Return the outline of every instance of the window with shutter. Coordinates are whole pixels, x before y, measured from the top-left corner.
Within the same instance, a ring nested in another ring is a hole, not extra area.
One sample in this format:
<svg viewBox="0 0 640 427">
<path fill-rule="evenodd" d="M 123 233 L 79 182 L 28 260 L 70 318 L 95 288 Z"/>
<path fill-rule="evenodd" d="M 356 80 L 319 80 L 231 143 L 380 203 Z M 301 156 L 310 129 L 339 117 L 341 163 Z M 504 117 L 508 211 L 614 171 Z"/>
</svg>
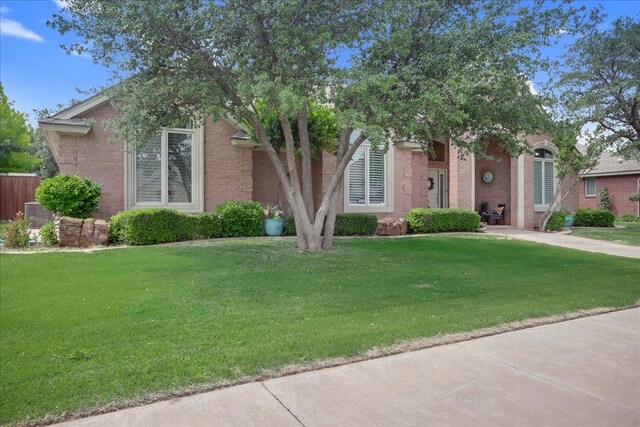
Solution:
<svg viewBox="0 0 640 427">
<path fill-rule="evenodd" d="M 544 210 L 552 202 L 555 191 L 555 176 L 554 155 L 551 151 L 544 149 L 536 149 L 534 152 L 534 203 L 536 210 Z"/>
<path fill-rule="evenodd" d="M 198 131 L 191 126 L 180 129 L 163 129 L 160 134 L 150 138 L 148 142 L 134 151 L 129 157 L 127 177 L 129 190 L 128 207 L 169 207 L 189 211 L 202 211 L 201 187 L 199 174 L 201 169 L 198 165 L 202 160 L 202 150 L 200 138 L 196 138 Z"/>
<path fill-rule="evenodd" d="M 345 176 L 346 206 L 346 211 L 349 211 L 349 206 L 356 210 L 351 211 L 372 212 L 378 211 L 382 212 L 392 208 L 388 205 L 387 200 L 389 196 L 388 183 L 389 175 L 387 172 L 388 154 L 380 150 L 373 150 L 368 141 L 365 141 L 358 149 L 349 163 Z M 352 141 L 360 134 L 357 130 L 352 137 Z"/>
</svg>

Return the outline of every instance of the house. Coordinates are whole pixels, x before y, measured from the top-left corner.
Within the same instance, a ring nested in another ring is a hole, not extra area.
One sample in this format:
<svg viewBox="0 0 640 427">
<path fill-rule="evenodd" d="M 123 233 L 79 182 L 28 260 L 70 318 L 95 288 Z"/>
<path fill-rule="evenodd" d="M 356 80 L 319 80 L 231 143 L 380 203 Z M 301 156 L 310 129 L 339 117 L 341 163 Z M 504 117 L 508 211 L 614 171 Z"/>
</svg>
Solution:
<svg viewBox="0 0 640 427">
<path fill-rule="evenodd" d="M 632 202 L 628 197 L 640 190 L 640 160 L 626 160 L 609 152 L 604 152 L 599 158 L 596 166 L 592 169 L 581 174 L 581 179 L 578 185 L 580 193 L 579 208 L 597 208 L 600 190 L 606 187 L 612 196 L 613 212 L 617 215 L 631 214 L 640 216 L 640 202 Z M 578 149 L 585 150 L 584 145 Z"/>
<path fill-rule="evenodd" d="M 87 177 L 102 184 L 103 194 L 97 217 L 107 218 L 119 211 L 144 207 L 168 207 L 190 212 L 210 211 L 226 200 L 254 200 L 265 204 L 284 203 L 284 196 L 273 167 L 265 152 L 248 138 L 242 127 L 231 119 L 207 120 L 201 128 L 166 129 L 137 151 L 125 150 L 124 143 L 108 143 L 109 133 L 101 123 L 117 114 L 106 96 L 98 94 L 40 122 L 61 171 Z M 346 172 L 337 212 L 354 212 L 373 213 L 379 216 L 401 216 L 414 207 L 478 209 L 481 202 L 487 201 L 494 210 L 500 202 L 506 204 L 505 224 L 532 230 L 551 200 L 555 189 L 554 156 L 555 148 L 548 135 L 532 135 L 527 138 L 535 154 L 511 158 L 492 141 L 488 147 L 492 160 L 477 159 L 472 155 L 462 156 L 456 146 L 447 143 L 435 142 L 433 156 L 426 155 L 415 142 L 400 141 L 385 153 L 374 151 L 365 143 L 355 155 Z M 325 152 L 313 161 L 314 203 L 319 204 L 335 166 L 335 157 Z"/>
</svg>

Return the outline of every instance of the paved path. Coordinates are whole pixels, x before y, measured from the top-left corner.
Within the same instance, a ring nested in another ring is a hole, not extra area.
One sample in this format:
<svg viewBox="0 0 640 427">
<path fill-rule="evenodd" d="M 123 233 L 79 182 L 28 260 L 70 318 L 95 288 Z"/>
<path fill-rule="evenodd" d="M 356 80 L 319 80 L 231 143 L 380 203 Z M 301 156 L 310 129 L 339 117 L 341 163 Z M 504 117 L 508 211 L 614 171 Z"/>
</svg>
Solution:
<svg viewBox="0 0 640 427">
<path fill-rule="evenodd" d="M 65 425 L 74 427 L 115 426 L 379 426 L 415 425 L 464 426 L 529 425 L 640 426 L 640 308 L 636 308 L 534 328 L 302 374 L 243 385 L 70 422 Z"/>
<path fill-rule="evenodd" d="M 525 230 L 521 230 L 509 227 L 495 227 L 489 226 L 486 234 L 492 235 L 505 236 L 517 239 L 563 247 L 585 251 L 640 259 L 640 247 L 615 243 L 606 241 L 573 236 L 567 233 L 547 233 Z"/>
</svg>

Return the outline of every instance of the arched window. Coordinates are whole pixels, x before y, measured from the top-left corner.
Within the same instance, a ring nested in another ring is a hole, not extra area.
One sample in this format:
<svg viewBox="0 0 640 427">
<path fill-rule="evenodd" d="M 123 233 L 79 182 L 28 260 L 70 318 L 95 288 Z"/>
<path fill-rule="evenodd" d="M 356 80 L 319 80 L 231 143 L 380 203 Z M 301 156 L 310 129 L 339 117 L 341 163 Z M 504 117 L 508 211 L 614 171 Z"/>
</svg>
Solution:
<svg viewBox="0 0 640 427">
<path fill-rule="evenodd" d="M 534 152 L 534 200 L 535 210 L 545 210 L 551 202 L 554 196 L 555 188 L 555 180 L 554 153 L 546 149 L 536 149 Z"/>
</svg>

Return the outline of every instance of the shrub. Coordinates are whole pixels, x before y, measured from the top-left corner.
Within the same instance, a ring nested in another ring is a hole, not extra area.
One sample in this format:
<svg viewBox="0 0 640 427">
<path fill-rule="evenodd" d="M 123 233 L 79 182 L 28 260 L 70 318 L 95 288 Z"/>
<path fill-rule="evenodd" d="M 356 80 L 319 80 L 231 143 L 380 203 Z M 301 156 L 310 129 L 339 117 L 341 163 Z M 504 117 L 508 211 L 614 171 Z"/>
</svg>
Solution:
<svg viewBox="0 0 640 427">
<path fill-rule="evenodd" d="M 220 218 L 218 214 L 214 213 L 198 213 L 190 215 L 194 223 L 194 234 L 195 238 L 214 238 L 221 237 L 221 231 L 222 231 Z"/>
<path fill-rule="evenodd" d="M 613 227 L 615 219 L 615 215 L 611 212 L 607 210 L 586 208 L 578 211 L 575 216 L 574 225 L 578 227 Z"/>
<path fill-rule="evenodd" d="M 625 222 L 640 222 L 640 217 L 637 216 L 633 214 L 625 214 L 619 217 L 618 216 L 618 221 Z"/>
<path fill-rule="evenodd" d="M 408 212 L 406 216 L 410 232 L 419 233 L 447 232 L 456 231 L 474 231 L 480 226 L 480 217 L 475 211 L 462 209 L 439 209 L 417 208 Z"/>
<path fill-rule="evenodd" d="M 52 221 L 47 221 L 41 226 L 39 233 L 41 241 L 47 245 L 52 246 L 56 245 L 58 242 L 58 240 L 55 229 L 55 223 Z"/>
<path fill-rule="evenodd" d="M 146 208 L 121 212 L 113 216 L 110 220 L 110 240 L 115 243 L 122 243 L 132 245 L 144 245 L 189 240 L 193 239 L 195 235 L 195 223 L 198 219 L 188 214 L 171 209 L 153 208 Z"/>
<path fill-rule="evenodd" d="M 18 212 L 15 216 L 14 220 L 10 223 L 4 235 L 5 242 L 4 243 L 7 248 L 26 248 L 29 244 L 29 231 L 28 233 L 29 223 L 22 212 Z"/>
<path fill-rule="evenodd" d="M 37 189 L 35 195 L 38 202 L 45 208 L 60 215 L 78 218 L 89 218 L 97 209 L 101 194 L 101 185 L 86 178 L 81 178 L 77 176 L 68 174 L 61 174 L 53 178 L 45 179 Z"/>
<path fill-rule="evenodd" d="M 603 187 L 599 192 L 599 196 L 598 207 L 599 209 L 604 210 L 612 211 L 613 207 L 613 197 L 606 187 Z"/>
<path fill-rule="evenodd" d="M 217 207 L 216 212 L 219 215 L 221 227 L 221 237 L 260 236 L 264 234 L 262 222 L 264 209 L 259 202 L 235 201 L 227 201 Z"/>
<path fill-rule="evenodd" d="M 346 236 L 371 235 L 375 234 L 377 227 L 377 217 L 373 214 L 344 213 L 342 214 L 337 214 L 334 232 L 334 235 L 339 236 Z M 296 235 L 296 227 L 294 217 L 286 217 L 285 221 L 284 230 L 284 235 Z"/>
<path fill-rule="evenodd" d="M 371 235 L 375 234 L 377 227 L 377 219 L 376 215 L 372 214 L 344 213 L 342 214 L 337 214 L 335 226 L 334 235 L 339 236 Z"/>
<path fill-rule="evenodd" d="M 220 237 L 221 233 L 220 218 L 216 213 L 205 213 L 189 214 L 170 209 L 154 208 L 147 208 L 120 212 L 110 218 L 109 241 L 118 244 L 141 245 L 198 239 Z"/>
<path fill-rule="evenodd" d="M 560 231 L 564 228 L 565 222 L 565 214 L 561 212 L 553 212 L 548 221 L 546 227 L 547 231 Z"/>
</svg>

